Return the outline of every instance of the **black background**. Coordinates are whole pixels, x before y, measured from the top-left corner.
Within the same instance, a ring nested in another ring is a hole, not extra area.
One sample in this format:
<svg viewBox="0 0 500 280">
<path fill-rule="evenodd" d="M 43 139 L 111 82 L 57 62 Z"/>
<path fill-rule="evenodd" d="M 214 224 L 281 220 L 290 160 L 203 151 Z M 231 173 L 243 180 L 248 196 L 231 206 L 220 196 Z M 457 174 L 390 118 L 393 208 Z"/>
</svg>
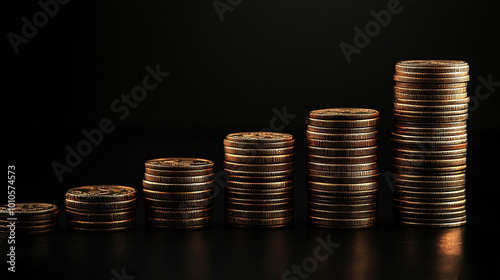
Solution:
<svg viewBox="0 0 500 280">
<path fill-rule="evenodd" d="M 468 123 L 469 140 L 467 201 L 468 223 L 466 227 L 448 230 L 398 228 L 392 225 L 390 186 L 383 179 L 380 202 L 379 226 L 373 229 L 354 231 L 317 230 L 305 226 L 304 166 L 305 162 L 305 117 L 310 110 L 333 107 L 365 107 L 381 111 L 379 163 L 382 172 L 390 170 L 390 132 L 392 128 L 392 94 L 394 63 L 407 59 L 461 59 L 470 63 L 469 96 L 475 96 L 480 76 L 500 82 L 498 10 L 491 1 L 401 1 L 402 13 L 392 16 L 390 23 L 347 63 L 339 47 L 340 42 L 353 43 L 355 25 L 362 28 L 373 19 L 369 11 L 387 9 L 387 1 L 244 1 L 220 20 L 211 1 L 73 1 L 60 7 L 59 11 L 28 43 L 19 45 L 19 53 L 15 54 L 6 35 L 10 32 L 21 34 L 22 17 L 31 18 L 40 8 L 35 1 L 11 3 L 2 1 L 0 14 L 2 34 L 1 71 L 3 101 L 2 120 L 2 166 L 16 165 L 17 202 L 40 201 L 64 205 L 64 191 L 72 187 L 93 184 L 121 184 L 141 188 L 144 161 L 152 158 L 178 156 L 206 158 L 216 161 L 216 171 L 222 170 L 222 140 L 227 133 L 268 129 L 275 109 L 297 115 L 282 130 L 295 135 L 297 151 L 296 221 L 294 227 L 277 231 L 237 230 L 223 225 L 223 195 L 216 197 L 215 222 L 212 229 L 193 232 L 159 231 L 144 228 L 142 204 L 138 208 L 138 227 L 132 231 L 109 234 L 92 234 L 66 231 L 63 213 L 60 218 L 62 230 L 54 234 L 34 237 L 18 237 L 18 274 L 32 273 L 42 280 L 60 276 L 87 279 L 112 279 L 111 269 L 125 270 L 138 279 L 223 278 L 280 279 L 283 272 L 312 254 L 319 236 L 342 244 L 308 279 L 339 278 L 361 279 L 374 278 L 456 279 L 481 277 L 492 271 L 498 278 L 498 241 L 497 210 L 499 155 L 498 87 L 485 99 L 473 104 Z M 67 145 L 74 148 L 84 137 L 81 131 L 97 128 L 102 118 L 111 118 L 116 128 L 60 182 L 51 167 L 54 161 L 64 163 Z M 141 83 L 148 65 L 154 67 L 171 74 L 121 121 L 110 109 L 111 102 Z M 7 251 L 5 239 L 0 239 L 3 257 Z M 6 194 L 0 196 L 0 202 L 6 202 Z"/>
</svg>

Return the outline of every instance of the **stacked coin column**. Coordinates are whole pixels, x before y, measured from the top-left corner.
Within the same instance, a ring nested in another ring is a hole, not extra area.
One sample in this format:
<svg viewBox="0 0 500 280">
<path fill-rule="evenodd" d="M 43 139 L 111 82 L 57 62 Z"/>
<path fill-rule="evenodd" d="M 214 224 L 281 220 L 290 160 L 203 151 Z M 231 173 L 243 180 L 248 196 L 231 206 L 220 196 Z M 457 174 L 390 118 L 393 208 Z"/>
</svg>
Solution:
<svg viewBox="0 0 500 280">
<path fill-rule="evenodd" d="M 146 208 L 146 221 L 150 226 L 160 228 L 185 229 L 198 229 L 205 228 L 211 225 L 213 220 L 212 210 L 213 200 L 213 169 L 214 163 L 209 160 L 193 158 L 163 158 L 150 160 L 145 163 L 145 172 L 143 184 L 144 199 Z"/>
<path fill-rule="evenodd" d="M 394 131 L 392 135 L 393 159 L 392 157 L 395 187 L 393 203 L 395 216 L 399 224 L 423 227 L 452 227 L 466 224 L 465 199 L 465 179 L 467 136 L 466 124 L 469 98 L 467 97 L 468 63 L 460 61 L 427 60 L 429 61 L 403 61 L 396 64 L 394 115 Z"/>
<path fill-rule="evenodd" d="M 69 189 L 66 193 L 66 210 L 68 227 L 72 229 L 87 231 L 117 231 L 127 229 L 133 227 L 136 221 L 136 201 L 137 193 L 134 188 L 125 186 L 107 185 L 93 185 L 91 186 L 86 186 Z"/>
<path fill-rule="evenodd" d="M 368 228 L 376 225 L 377 221 L 378 194 L 379 188 L 379 173 L 377 161 L 379 112 L 371 109 L 351 108 L 335 108 L 311 111 L 307 121 L 307 148 L 308 154 L 306 175 L 307 179 L 308 207 L 308 222 L 312 225 L 324 228 Z"/>
<path fill-rule="evenodd" d="M 273 228 L 285 227 L 293 222 L 294 208 L 293 194 L 294 190 L 294 143 L 293 136 L 289 134 L 265 132 L 250 132 L 246 133 L 236 133 L 227 135 L 224 144 L 225 157 L 224 166 L 228 179 L 225 197 L 226 221 L 236 227 Z"/>
<path fill-rule="evenodd" d="M 11 222 L 15 222 L 15 226 L 12 230 L 14 230 L 16 234 L 38 234 L 52 232 L 57 229 L 58 213 L 58 209 L 56 205 L 45 203 L 16 203 L 14 208 L 10 208 L 8 204 L 0 205 L 0 233 L 10 234 L 11 230 Z"/>
</svg>

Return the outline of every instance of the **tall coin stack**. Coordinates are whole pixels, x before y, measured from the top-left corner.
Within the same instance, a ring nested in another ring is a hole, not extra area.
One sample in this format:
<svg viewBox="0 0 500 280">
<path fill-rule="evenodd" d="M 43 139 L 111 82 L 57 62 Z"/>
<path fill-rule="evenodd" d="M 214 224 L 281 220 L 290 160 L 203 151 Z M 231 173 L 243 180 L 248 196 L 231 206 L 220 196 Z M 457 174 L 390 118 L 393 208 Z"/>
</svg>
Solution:
<svg viewBox="0 0 500 280">
<path fill-rule="evenodd" d="M 52 232 L 57 229 L 58 215 L 59 210 L 56 205 L 45 203 L 18 203 L 11 209 L 8 204 L 0 205 L 0 233 L 9 233 L 11 230 L 23 234 L 38 234 Z M 15 225 L 12 227 L 12 222 Z"/>
<path fill-rule="evenodd" d="M 69 189 L 66 193 L 66 210 L 68 227 L 72 229 L 86 231 L 118 231 L 131 228 L 135 225 L 136 219 L 136 202 L 137 192 L 134 188 L 126 186 L 110 185 L 92 185 L 90 186 L 85 186 Z"/>
<path fill-rule="evenodd" d="M 334 108 L 311 111 L 307 120 L 307 150 L 308 154 L 306 175 L 307 179 L 308 207 L 308 222 L 312 225 L 323 228 L 368 228 L 376 225 L 378 212 L 379 172 L 377 160 L 379 112 L 377 110 L 357 108 Z"/>
<path fill-rule="evenodd" d="M 403 225 L 425 227 L 451 227 L 464 225 L 466 221 L 465 200 L 465 180 L 467 135 L 466 124 L 469 98 L 467 97 L 468 65 L 465 61 L 431 60 L 413 61 L 403 61 L 396 64 L 394 115 L 394 131 L 392 135 L 392 158 L 395 188 L 393 202 L 396 220 Z"/>
<path fill-rule="evenodd" d="M 225 195 L 226 222 L 236 227 L 267 228 L 279 228 L 287 226 L 293 222 L 294 216 L 294 140 L 292 135 L 283 133 L 261 132 L 248 132 L 246 133 L 235 133 L 227 135 L 224 144 L 225 159 L 224 166 L 228 179 Z"/>
<path fill-rule="evenodd" d="M 153 227 L 159 228 L 182 229 L 199 229 L 208 227 L 212 224 L 213 216 L 212 206 L 213 204 L 213 185 L 214 181 L 213 176 L 213 168 L 214 164 L 211 160 L 192 158 L 161 158 L 147 161 L 145 164 L 145 176 L 143 182 L 143 188 L 146 211 L 146 219 L 148 224 Z"/>
</svg>

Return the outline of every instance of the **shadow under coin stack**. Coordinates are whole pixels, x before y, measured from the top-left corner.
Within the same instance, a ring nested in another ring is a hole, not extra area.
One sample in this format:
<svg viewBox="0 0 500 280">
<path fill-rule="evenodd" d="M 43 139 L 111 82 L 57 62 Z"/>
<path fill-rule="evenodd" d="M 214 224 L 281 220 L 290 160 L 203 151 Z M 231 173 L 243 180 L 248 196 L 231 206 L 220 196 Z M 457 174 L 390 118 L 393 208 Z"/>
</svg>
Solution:
<svg viewBox="0 0 500 280">
<path fill-rule="evenodd" d="M 375 226 L 377 222 L 378 206 L 379 179 L 380 175 L 377 162 L 379 113 L 377 110 L 357 108 L 334 108 L 311 111 L 307 123 L 308 124 L 306 133 L 308 154 L 306 175 L 307 179 L 308 207 L 308 224 L 323 228 L 366 228 Z"/>
<path fill-rule="evenodd" d="M 263 228 L 280 228 L 290 225 L 294 218 L 294 140 L 292 135 L 283 133 L 261 132 L 249 132 L 245 133 L 235 133 L 227 135 L 224 141 L 224 149 L 225 155 L 224 168 L 228 177 L 227 187 L 225 193 L 226 222 L 236 227 Z"/>
<path fill-rule="evenodd" d="M 469 98 L 467 97 L 468 65 L 465 61 L 424 60 L 422 61 L 403 61 L 396 64 L 394 115 L 394 131 L 392 135 L 392 143 L 393 151 L 392 158 L 395 187 L 393 202 L 396 221 L 403 225 L 425 227 L 451 227 L 464 225 L 466 221 L 465 200 L 465 182 L 467 135 L 466 124 Z"/>
<path fill-rule="evenodd" d="M 11 230 L 10 226 L 11 222 L 15 222 L 15 232 L 22 234 L 38 234 L 52 232 L 57 229 L 58 213 L 58 209 L 56 205 L 44 203 L 16 203 L 14 210 L 5 204 L 0 206 L 0 233 L 9 233 Z"/>
<path fill-rule="evenodd" d="M 195 229 L 199 229 L 207 227 L 211 225 L 213 220 L 212 208 L 213 202 L 213 169 L 214 163 L 210 160 L 191 158 L 163 158 L 150 160 L 145 163 L 145 177 L 143 184 L 144 199 L 146 208 L 146 219 L 149 226 L 160 228 Z"/>
<path fill-rule="evenodd" d="M 136 206 L 137 192 L 134 188 L 126 186 L 110 185 L 92 185 L 90 186 L 85 186 L 69 189 L 66 193 L 66 210 L 68 227 L 72 229 L 86 231 L 118 231 L 131 228 L 135 225 L 136 219 Z"/>
</svg>

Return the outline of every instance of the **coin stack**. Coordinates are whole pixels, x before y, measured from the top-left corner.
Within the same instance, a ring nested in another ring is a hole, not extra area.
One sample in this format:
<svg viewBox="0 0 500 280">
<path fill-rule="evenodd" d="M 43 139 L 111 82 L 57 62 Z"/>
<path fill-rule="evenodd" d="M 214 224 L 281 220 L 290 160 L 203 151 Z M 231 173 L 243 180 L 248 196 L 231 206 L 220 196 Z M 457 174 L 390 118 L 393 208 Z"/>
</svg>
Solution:
<svg viewBox="0 0 500 280">
<path fill-rule="evenodd" d="M 58 213 L 59 211 L 56 205 L 45 203 L 17 203 L 12 209 L 6 204 L 0 206 L 0 233 L 8 233 L 13 229 L 16 233 L 27 234 L 38 234 L 52 232 L 57 229 Z"/>
<path fill-rule="evenodd" d="M 145 177 L 143 181 L 143 189 L 146 208 L 146 220 L 150 226 L 160 228 L 183 229 L 199 229 L 207 227 L 211 225 L 213 220 L 212 209 L 214 191 L 213 186 L 213 169 L 214 163 L 209 160 L 193 158 L 161 158 L 147 161 L 145 164 Z"/>
<path fill-rule="evenodd" d="M 293 222 L 294 214 L 294 202 L 293 198 L 294 186 L 294 140 L 292 135 L 283 133 L 261 132 L 246 132 L 244 133 L 235 133 L 227 135 L 223 142 L 225 155 L 224 168 L 228 177 L 227 187 L 225 193 L 226 222 L 236 227 L 261 228 L 281 228 L 289 225 Z"/>
<path fill-rule="evenodd" d="M 461 61 L 431 60 L 415 61 L 403 61 L 396 64 L 394 115 L 394 131 L 392 135 L 392 159 L 395 188 L 393 202 L 395 217 L 399 224 L 411 226 L 428 227 L 449 227 L 460 226 L 466 224 L 465 199 L 465 179 L 467 136 L 466 124 L 469 98 L 467 96 L 468 66 L 467 62 Z"/>
<path fill-rule="evenodd" d="M 334 108 L 311 111 L 307 120 L 307 129 L 306 133 L 308 154 L 306 175 L 307 179 L 308 207 L 308 222 L 312 225 L 323 228 L 367 228 L 377 225 L 377 216 L 379 184 L 379 173 L 377 160 L 379 112 L 377 110 L 357 108 Z"/>
<path fill-rule="evenodd" d="M 72 229 L 86 231 L 118 231 L 131 228 L 135 225 L 136 219 L 136 202 L 137 192 L 134 188 L 126 186 L 110 185 L 92 185 L 90 186 L 85 186 L 69 189 L 66 193 L 66 210 L 68 227 Z"/>
</svg>

